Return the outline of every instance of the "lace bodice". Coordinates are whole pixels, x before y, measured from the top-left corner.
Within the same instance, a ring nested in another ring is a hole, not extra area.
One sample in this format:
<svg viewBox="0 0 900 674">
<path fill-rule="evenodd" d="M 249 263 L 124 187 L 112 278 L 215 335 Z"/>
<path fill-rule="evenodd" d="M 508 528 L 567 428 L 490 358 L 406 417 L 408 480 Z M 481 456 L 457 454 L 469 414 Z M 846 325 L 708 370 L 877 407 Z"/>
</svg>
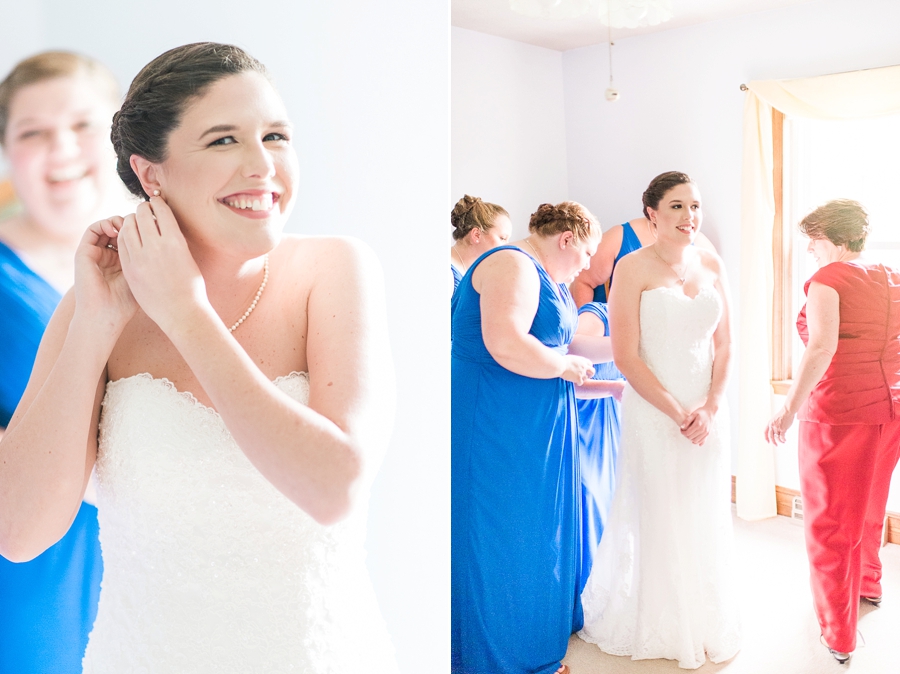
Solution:
<svg viewBox="0 0 900 674">
<path fill-rule="evenodd" d="M 376 606 L 365 565 L 365 508 L 334 526 L 321 526 L 270 484 L 251 464 L 228 431 L 221 417 L 189 394 L 177 391 L 171 382 L 144 374 L 109 383 L 103 404 L 97 465 L 100 536 L 105 564 L 99 611 L 85 659 L 85 672 L 315 672 L 394 671 L 387 635 Z M 306 373 L 294 373 L 274 381 L 281 390 L 306 405 L 310 385 Z"/>
<path fill-rule="evenodd" d="M 715 288 L 706 286 L 693 298 L 684 294 L 680 288 L 660 287 L 644 291 L 641 298 L 640 317 L 641 329 L 639 351 L 641 357 L 663 386 L 684 406 L 688 407 L 705 396 L 710 386 L 713 360 L 712 336 L 718 324 L 722 311 L 721 299 Z"/>
</svg>

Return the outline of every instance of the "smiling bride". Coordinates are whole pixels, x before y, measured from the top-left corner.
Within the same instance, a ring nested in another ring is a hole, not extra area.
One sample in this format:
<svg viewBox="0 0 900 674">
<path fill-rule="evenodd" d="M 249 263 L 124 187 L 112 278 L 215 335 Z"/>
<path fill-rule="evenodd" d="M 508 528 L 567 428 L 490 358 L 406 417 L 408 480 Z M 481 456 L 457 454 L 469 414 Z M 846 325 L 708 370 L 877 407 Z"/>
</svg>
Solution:
<svg viewBox="0 0 900 674">
<path fill-rule="evenodd" d="M 287 113 L 262 64 L 235 46 L 200 42 L 173 49 L 146 65 L 133 82 L 111 130 L 120 176 L 132 193 L 144 199 L 133 214 L 97 222 L 86 231 L 76 254 L 76 282 L 55 313 L 43 339 L 30 382 L 0 447 L 0 554 L 17 561 L 30 560 L 62 537 L 74 518 L 92 471 L 96 465 L 101 544 L 106 562 L 98 614 L 84 660 L 84 672 L 396 672 L 393 653 L 365 568 L 364 538 L 369 487 L 388 441 L 393 415 L 393 380 L 380 269 L 371 251 L 354 239 L 281 235 L 297 191 L 297 165 Z"/>
</svg>

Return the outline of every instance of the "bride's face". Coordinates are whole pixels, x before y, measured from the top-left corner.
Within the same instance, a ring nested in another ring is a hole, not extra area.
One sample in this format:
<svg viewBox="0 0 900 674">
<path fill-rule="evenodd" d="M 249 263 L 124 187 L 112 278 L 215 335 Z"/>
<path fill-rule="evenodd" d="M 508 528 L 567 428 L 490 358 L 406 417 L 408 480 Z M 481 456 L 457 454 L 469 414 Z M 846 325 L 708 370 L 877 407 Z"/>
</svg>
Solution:
<svg viewBox="0 0 900 674">
<path fill-rule="evenodd" d="M 277 243 L 293 202 L 297 179 L 297 158 L 291 143 L 292 129 L 280 97 L 266 78 L 254 71 L 228 76 L 216 82 L 199 98 L 189 102 L 179 125 L 169 136 L 166 159 L 156 167 L 161 194 L 173 211 L 187 239 L 206 246 L 226 246 L 254 256 L 268 251 Z"/>
<path fill-rule="evenodd" d="M 693 242 L 700 228 L 702 220 L 702 212 L 699 191 L 694 183 L 684 183 L 676 186 L 665 193 L 659 204 L 657 209 L 648 208 L 650 219 L 656 226 L 658 238 L 680 243 L 686 245 Z"/>
</svg>

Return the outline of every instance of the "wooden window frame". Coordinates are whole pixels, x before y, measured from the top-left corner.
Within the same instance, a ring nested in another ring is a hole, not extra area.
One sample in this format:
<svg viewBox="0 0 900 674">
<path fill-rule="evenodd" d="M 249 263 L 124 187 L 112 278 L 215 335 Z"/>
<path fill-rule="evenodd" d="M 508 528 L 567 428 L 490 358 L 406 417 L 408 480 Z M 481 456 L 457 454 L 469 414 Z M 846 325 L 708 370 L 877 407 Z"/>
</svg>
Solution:
<svg viewBox="0 0 900 674">
<path fill-rule="evenodd" d="M 784 128 L 785 114 L 773 108 L 772 113 L 773 160 L 773 179 L 775 212 L 772 237 L 773 273 L 772 359 L 771 385 L 775 394 L 785 395 L 792 384 L 793 370 L 793 280 L 794 276 L 793 261 L 793 237 L 790 227 L 785 227 L 784 208 Z"/>
</svg>

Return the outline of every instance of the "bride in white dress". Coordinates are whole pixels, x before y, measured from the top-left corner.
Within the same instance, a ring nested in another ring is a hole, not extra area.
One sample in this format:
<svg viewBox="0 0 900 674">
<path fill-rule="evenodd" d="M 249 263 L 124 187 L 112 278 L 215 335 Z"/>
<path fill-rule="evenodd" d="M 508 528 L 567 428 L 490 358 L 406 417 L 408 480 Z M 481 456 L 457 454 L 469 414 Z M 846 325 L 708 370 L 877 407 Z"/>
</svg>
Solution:
<svg viewBox="0 0 900 674">
<path fill-rule="evenodd" d="M 143 200 L 133 215 L 98 222 L 87 230 L 76 255 L 76 287 L 63 300 L 44 335 L 31 380 L 0 447 L 0 553 L 14 560 L 32 559 L 66 533 L 95 465 L 104 568 L 99 611 L 84 659 L 84 671 L 96 674 L 131 672 L 364 672 L 396 673 L 392 648 L 366 572 L 364 543 L 369 485 L 386 446 L 393 418 L 393 379 L 380 270 L 370 250 L 351 239 L 281 236 L 297 187 L 297 165 L 287 114 L 262 65 L 235 46 L 201 43 L 173 49 L 154 60 L 137 76 L 112 126 L 120 177 Z"/>
<path fill-rule="evenodd" d="M 585 621 L 579 636 L 613 655 L 629 655 L 634 659 L 665 658 L 677 660 L 681 668 L 698 668 L 707 658 L 717 663 L 732 658 L 740 648 L 740 627 L 732 568 L 733 548 L 730 502 L 730 460 L 728 422 L 724 396 L 731 349 L 726 278 L 721 258 L 692 244 L 702 220 L 699 190 L 686 174 L 671 171 L 654 178 L 644 195 L 645 214 L 657 226 L 657 242 L 625 256 L 619 263 L 610 300 L 611 337 L 616 364 L 628 380 L 622 403 L 623 415 L 617 486 L 609 517 L 582 598 Z"/>
</svg>

